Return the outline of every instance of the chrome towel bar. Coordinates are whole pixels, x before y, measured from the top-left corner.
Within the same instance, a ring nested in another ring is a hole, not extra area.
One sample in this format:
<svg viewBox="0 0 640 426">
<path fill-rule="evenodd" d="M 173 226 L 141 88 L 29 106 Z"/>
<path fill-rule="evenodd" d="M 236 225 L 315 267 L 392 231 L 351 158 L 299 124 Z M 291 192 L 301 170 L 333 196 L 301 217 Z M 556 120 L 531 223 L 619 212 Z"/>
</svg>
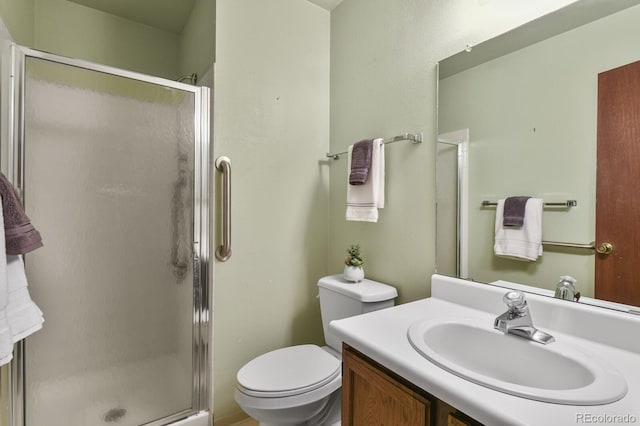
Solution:
<svg viewBox="0 0 640 426">
<path fill-rule="evenodd" d="M 423 139 L 423 133 L 422 132 L 414 134 L 407 133 L 389 138 L 384 138 L 383 143 L 384 145 L 397 142 L 402 141 L 410 141 L 415 144 L 422 143 Z M 348 153 L 348 151 L 342 151 L 344 152 L 332 153 L 327 153 L 325 157 L 330 158 L 337 160 L 340 158 L 340 155 L 344 155 Z"/>
<path fill-rule="evenodd" d="M 561 247 L 583 249 L 592 250 L 596 250 L 596 243 L 593 241 L 589 243 L 567 243 L 560 241 L 546 241 L 542 240 L 542 245 L 553 247 Z M 544 203 L 544 207 L 574 207 L 578 205 L 578 200 L 569 200 L 559 203 Z M 483 207 L 493 207 L 498 205 L 498 203 L 493 203 L 490 201 L 485 200 L 481 203 Z"/>
<path fill-rule="evenodd" d="M 595 242 L 585 243 L 557 242 L 559 241 L 547 241 L 543 240 L 542 244 L 546 246 L 559 247 L 572 248 L 594 250 L 597 248 Z M 545 202 L 543 207 L 563 207 L 568 208 L 577 206 L 577 200 L 567 200 L 564 202 Z M 492 202 L 485 200 L 481 202 L 481 207 L 486 207 L 497 206 L 497 202 Z"/>
<path fill-rule="evenodd" d="M 595 242 L 591 242 L 586 244 L 582 243 L 559 242 L 555 241 L 544 241 L 543 239 L 542 244 L 546 246 L 560 247 L 573 248 L 583 249 L 596 250 Z"/>
<path fill-rule="evenodd" d="M 577 200 L 567 200 L 563 202 L 546 202 L 544 203 L 544 207 L 576 207 L 577 205 Z M 483 200 L 480 204 L 484 207 L 493 206 L 497 206 L 497 202 L 492 202 L 485 200 Z"/>
</svg>

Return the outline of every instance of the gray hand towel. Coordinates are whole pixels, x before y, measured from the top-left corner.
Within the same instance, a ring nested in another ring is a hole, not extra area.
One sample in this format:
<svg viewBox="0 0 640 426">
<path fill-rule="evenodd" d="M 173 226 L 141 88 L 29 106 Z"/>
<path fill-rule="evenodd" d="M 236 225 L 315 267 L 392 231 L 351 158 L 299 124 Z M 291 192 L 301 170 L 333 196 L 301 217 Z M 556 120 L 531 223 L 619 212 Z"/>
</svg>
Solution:
<svg viewBox="0 0 640 426">
<path fill-rule="evenodd" d="M 504 203 L 503 222 L 503 226 L 510 226 L 519 227 L 523 226 L 526 206 L 527 200 L 532 197 L 528 196 L 514 196 L 506 198 Z"/>
<path fill-rule="evenodd" d="M 366 183 L 371 166 L 372 154 L 372 146 L 373 140 L 369 139 L 367 140 L 363 140 L 354 144 L 352 151 L 350 175 L 349 176 L 349 184 L 354 185 L 362 185 Z"/>
<path fill-rule="evenodd" d="M 6 251 L 6 255 L 15 255 L 24 254 L 43 246 L 42 240 L 39 233 L 30 222 L 21 205 L 17 191 L 4 175 L 0 172 L 0 195 L 2 198 L 2 203 L 5 233 Z"/>
</svg>

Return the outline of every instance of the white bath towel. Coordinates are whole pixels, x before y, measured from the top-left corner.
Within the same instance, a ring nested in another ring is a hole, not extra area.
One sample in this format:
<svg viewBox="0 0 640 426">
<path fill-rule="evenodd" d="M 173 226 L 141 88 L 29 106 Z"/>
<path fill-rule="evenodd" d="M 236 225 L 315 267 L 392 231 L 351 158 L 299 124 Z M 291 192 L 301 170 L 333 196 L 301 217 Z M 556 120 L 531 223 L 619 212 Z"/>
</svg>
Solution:
<svg viewBox="0 0 640 426">
<path fill-rule="evenodd" d="M 12 255 L 7 255 L 7 277 L 9 292 L 9 301 L 7 313 L 14 343 L 27 337 L 42 328 L 44 320 L 42 311 L 38 307 L 32 300 L 28 288 L 27 280 L 22 256 Z"/>
<path fill-rule="evenodd" d="M 40 329 L 44 321 L 42 313 L 32 300 L 29 294 L 24 266 L 21 256 L 13 255 L 5 255 L 4 225 L 2 220 L 2 207 L 0 203 L 0 366 L 8 363 L 12 358 L 13 344 Z"/>
<path fill-rule="evenodd" d="M 523 227 L 508 227 L 503 226 L 503 221 L 504 199 L 498 200 L 496 211 L 494 252 L 496 256 L 506 257 L 519 260 L 534 261 L 543 254 L 542 243 L 542 227 L 543 199 L 531 198 L 526 203 Z"/>
<path fill-rule="evenodd" d="M 4 285 L 0 281 L 0 365 L 4 365 L 11 361 L 12 357 L 13 343 L 13 336 L 10 328 L 7 314 L 8 300 L 8 285 Z M 5 257 L 0 255 L 0 270 L 2 270 L 3 263 L 6 271 L 6 261 Z"/>
<path fill-rule="evenodd" d="M 382 137 L 373 140 L 372 150 L 371 167 L 369 172 L 369 176 L 366 183 L 362 185 L 350 185 L 348 182 L 349 171 L 351 170 L 351 158 L 353 145 L 349 146 L 348 152 L 347 171 L 347 199 L 346 220 L 353 221 L 378 222 L 378 209 L 383 208 L 385 201 L 384 193 L 385 189 L 385 164 L 384 145 Z"/>
</svg>

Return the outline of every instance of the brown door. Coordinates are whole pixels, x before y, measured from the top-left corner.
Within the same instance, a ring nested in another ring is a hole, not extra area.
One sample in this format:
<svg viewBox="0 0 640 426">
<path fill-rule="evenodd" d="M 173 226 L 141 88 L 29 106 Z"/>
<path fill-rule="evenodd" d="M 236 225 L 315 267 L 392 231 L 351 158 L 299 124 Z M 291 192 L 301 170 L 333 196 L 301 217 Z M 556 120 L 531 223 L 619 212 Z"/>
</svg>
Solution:
<svg viewBox="0 0 640 426">
<path fill-rule="evenodd" d="M 595 269 L 595 296 L 600 299 L 640 306 L 640 61 L 599 74 L 598 83 L 597 177 L 596 193 L 596 238 L 598 244 L 608 242 L 613 245 L 613 251 L 609 254 L 596 254 Z"/>
</svg>

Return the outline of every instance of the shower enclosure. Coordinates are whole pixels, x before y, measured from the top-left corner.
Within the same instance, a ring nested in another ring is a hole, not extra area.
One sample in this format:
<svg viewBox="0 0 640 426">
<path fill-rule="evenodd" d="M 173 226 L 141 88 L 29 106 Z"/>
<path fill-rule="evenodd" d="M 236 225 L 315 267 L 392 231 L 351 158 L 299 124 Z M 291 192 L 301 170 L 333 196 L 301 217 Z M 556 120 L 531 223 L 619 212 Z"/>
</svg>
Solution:
<svg viewBox="0 0 640 426">
<path fill-rule="evenodd" d="M 11 101 L 7 103 L 9 129 L 2 146 L 2 169 L 22 194 L 26 212 L 42 235 L 45 246 L 24 257 L 31 296 L 45 314 L 44 328 L 16 346 L 11 371 L 11 426 L 164 425 L 190 418 L 179 424 L 209 424 L 209 270 L 209 89 L 62 57 L 13 45 L 9 86 Z"/>
</svg>

